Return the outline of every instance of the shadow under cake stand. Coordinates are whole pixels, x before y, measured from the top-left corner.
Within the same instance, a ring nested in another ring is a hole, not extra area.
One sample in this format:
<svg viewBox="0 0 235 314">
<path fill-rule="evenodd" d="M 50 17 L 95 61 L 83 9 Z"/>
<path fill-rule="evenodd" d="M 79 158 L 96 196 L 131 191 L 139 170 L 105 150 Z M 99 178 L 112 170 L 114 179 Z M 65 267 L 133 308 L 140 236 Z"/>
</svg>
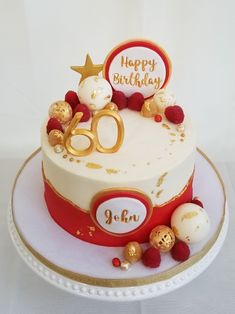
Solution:
<svg viewBox="0 0 235 314">
<path fill-rule="evenodd" d="M 103 300 L 116 301 L 130 301 L 150 298 L 170 292 L 190 282 L 206 269 L 214 259 L 222 247 L 226 235 L 228 224 L 228 211 L 223 182 L 216 168 L 203 152 L 198 149 L 196 156 L 195 175 L 193 184 L 194 195 L 198 195 L 203 202 L 211 221 L 211 226 L 209 234 L 205 240 L 190 246 L 191 256 L 187 261 L 180 263 L 173 260 L 169 253 L 162 255 L 162 261 L 160 267 L 155 269 L 147 268 L 140 262 L 133 265 L 129 271 L 122 271 L 118 268 L 113 267 L 111 261 L 114 256 L 122 256 L 123 247 L 105 247 L 87 243 L 72 236 L 55 223 L 47 210 L 43 195 L 44 189 L 41 171 L 41 152 L 38 148 L 25 162 L 17 174 L 13 188 L 9 210 L 9 228 L 12 240 L 19 254 L 32 270 L 47 281 L 57 287 L 80 296 Z"/>
</svg>

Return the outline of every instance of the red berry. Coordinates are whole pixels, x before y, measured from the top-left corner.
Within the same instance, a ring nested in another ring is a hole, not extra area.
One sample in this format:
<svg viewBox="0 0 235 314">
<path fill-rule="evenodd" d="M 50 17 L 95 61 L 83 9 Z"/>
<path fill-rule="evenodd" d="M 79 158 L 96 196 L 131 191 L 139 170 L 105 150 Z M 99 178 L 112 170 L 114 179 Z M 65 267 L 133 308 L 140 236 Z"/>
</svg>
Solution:
<svg viewBox="0 0 235 314">
<path fill-rule="evenodd" d="M 74 110 L 73 113 L 75 116 L 75 113 L 80 112 L 84 113 L 83 114 L 82 118 L 81 118 L 80 122 L 85 122 L 89 120 L 91 115 L 89 108 L 84 104 L 77 104 L 77 105 Z"/>
<path fill-rule="evenodd" d="M 116 257 L 112 259 L 112 265 L 115 267 L 120 267 L 121 263 L 120 259 Z"/>
<path fill-rule="evenodd" d="M 51 130 L 55 130 L 56 129 L 61 131 L 64 132 L 63 129 L 62 125 L 61 124 L 56 118 L 53 117 L 49 119 L 47 123 L 47 134 L 49 134 Z"/>
<path fill-rule="evenodd" d="M 127 107 L 132 110 L 139 111 L 141 111 L 142 106 L 144 103 L 144 98 L 142 94 L 137 92 L 133 94 L 128 98 L 127 105 Z"/>
<path fill-rule="evenodd" d="M 184 118 L 184 114 L 183 110 L 180 106 L 176 105 L 172 105 L 174 106 L 170 106 L 166 107 L 165 111 L 165 115 L 167 119 L 171 122 L 175 124 L 179 124 L 183 122 Z"/>
<path fill-rule="evenodd" d="M 190 251 L 189 247 L 186 243 L 182 241 L 178 241 L 173 247 L 171 251 L 172 258 L 176 260 L 176 261 L 180 261 L 182 262 L 188 259 L 190 255 Z"/>
<path fill-rule="evenodd" d="M 154 118 L 155 122 L 161 122 L 162 120 L 162 116 L 160 114 L 156 114 Z"/>
<path fill-rule="evenodd" d="M 153 247 L 149 247 L 143 254 L 142 259 L 143 264 L 148 267 L 155 268 L 159 266 L 161 262 L 161 258 L 159 250 Z"/>
<path fill-rule="evenodd" d="M 113 94 L 112 99 L 111 101 L 116 104 L 119 110 L 121 110 L 127 107 L 127 99 L 124 93 L 120 91 L 114 91 Z"/>
<path fill-rule="evenodd" d="M 199 199 L 195 198 L 190 202 L 197 205 L 203 208 L 204 207 L 203 204 Z"/>
<path fill-rule="evenodd" d="M 75 108 L 78 103 L 79 105 L 79 100 L 76 92 L 69 90 L 71 91 L 68 91 L 65 95 L 65 101 L 69 103 L 73 110 Z"/>
</svg>

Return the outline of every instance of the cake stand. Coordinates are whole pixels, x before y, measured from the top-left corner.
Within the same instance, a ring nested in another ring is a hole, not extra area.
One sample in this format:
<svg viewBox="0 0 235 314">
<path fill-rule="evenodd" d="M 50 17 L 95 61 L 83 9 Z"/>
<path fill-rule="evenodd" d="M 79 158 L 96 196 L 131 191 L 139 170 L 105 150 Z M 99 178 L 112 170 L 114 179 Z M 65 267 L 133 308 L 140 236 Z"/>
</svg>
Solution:
<svg viewBox="0 0 235 314">
<path fill-rule="evenodd" d="M 216 168 L 203 152 L 197 149 L 194 184 L 194 194 L 200 197 L 209 215 L 211 222 L 211 226 L 209 234 L 205 240 L 190 246 L 191 256 L 188 260 L 182 263 L 178 263 L 172 259 L 169 253 L 162 254 L 161 267 L 154 269 L 147 268 L 140 262 L 133 265 L 129 271 L 122 271 L 118 268 L 113 267 L 111 261 L 114 256 L 122 257 L 123 248 L 118 247 L 105 247 L 87 243 L 72 236 L 57 225 L 50 216 L 45 204 L 43 194 L 43 181 L 41 173 L 41 152 L 38 148 L 25 162 L 17 174 L 13 188 L 9 210 L 9 228 L 12 240 L 20 256 L 34 272 L 55 286 L 77 295 L 95 299 L 114 301 L 130 301 L 150 298 L 167 293 L 182 286 L 191 281 L 206 269 L 214 259 L 220 250 L 226 235 L 228 224 L 228 211 L 223 182 Z"/>
</svg>

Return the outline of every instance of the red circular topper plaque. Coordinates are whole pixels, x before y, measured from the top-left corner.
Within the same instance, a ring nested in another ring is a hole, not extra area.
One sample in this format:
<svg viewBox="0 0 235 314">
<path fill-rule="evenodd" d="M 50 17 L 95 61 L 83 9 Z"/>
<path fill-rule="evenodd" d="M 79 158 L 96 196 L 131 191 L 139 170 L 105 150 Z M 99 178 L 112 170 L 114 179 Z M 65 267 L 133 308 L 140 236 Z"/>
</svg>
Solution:
<svg viewBox="0 0 235 314">
<path fill-rule="evenodd" d="M 104 65 L 103 73 L 104 77 L 108 80 L 114 90 L 122 91 L 127 97 L 138 91 L 143 94 L 144 98 L 148 98 L 154 95 L 156 91 L 164 87 L 167 83 L 170 77 L 171 71 L 171 63 L 167 55 L 161 47 L 149 41 L 141 40 L 134 40 L 121 44 L 112 50 L 106 58 Z"/>
</svg>

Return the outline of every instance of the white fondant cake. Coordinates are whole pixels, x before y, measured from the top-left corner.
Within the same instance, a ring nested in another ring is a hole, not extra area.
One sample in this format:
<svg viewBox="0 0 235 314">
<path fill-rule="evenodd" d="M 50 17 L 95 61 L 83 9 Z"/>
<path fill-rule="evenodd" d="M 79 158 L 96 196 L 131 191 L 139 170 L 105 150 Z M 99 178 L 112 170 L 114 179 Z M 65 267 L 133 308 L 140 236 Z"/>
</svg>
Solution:
<svg viewBox="0 0 235 314">
<path fill-rule="evenodd" d="M 90 155 L 83 157 L 75 157 L 69 154 L 65 151 L 60 154 L 55 154 L 53 147 L 49 145 L 45 124 L 42 129 L 42 141 L 43 165 L 45 177 L 49 180 L 57 192 L 84 210 L 89 212 L 91 200 L 96 194 L 104 189 L 120 187 L 121 188 L 131 188 L 141 190 L 151 199 L 153 206 L 157 205 L 161 205 L 168 201 L 181 192 L 189 180 L 193 173 L 195 158 L 195 134 L 190 119 L 186 116 L 184 122 L 184 132 L 179 132 L 174 124 L 165 119 L 160 123 L 156 123 L 154 120 L 142 117 L 139 113 L 128 109 L 124 109 L 119 113 L 122 117 L 125 129 L 125 134 L 124 141 L 119 151 L 113 154 L 105 154 L 95 151 Z M 100 142 L 106 147 L 112 146 L 115 141 L 116 135 L 116 127 L 113 119 L 104 116 L 99 123 Z M 78 138 L 76 143 L 80 148 L 85 147 L 86 141 L 83 136 Z M 90 129 L 90 121 L 79 123 L 79 128 Z M 164 179 L 160 183 L 162 175 Z"/>
<path fill-rule="evenodd" d="M 49 115 L 42 128 L 41 135 L 43 162 L 43 176 L 45 187 L 45 200 L 52 218 L 63 228 L 71 234 L 85 241 L 108 246 L 121 246 L 130 241 L 137 241 L 141 243 L 148 241 L 152 228 L 164 224 L 165 230 L 169 230 L 171 216 L 177 206 L 192 201 L 192 187 L 195 159 L 195 133 L 190 119 L 176 102 L 174 95 L 168 94 L 165 88 L 171 73 L 171 63 L 167 55 L 159 46 L 144 40 L 125 42 L 110 52 L 103 65 L 94 65 L 87 54 L 85 66 L 73 66 L 72 69 L 80 73 L 81 78 L 77 92 L 68 91 L 64 99 L 53 103 L 49 109 Z M 103 77 L 99 73 L 103 68 Z"/>
</svg>

